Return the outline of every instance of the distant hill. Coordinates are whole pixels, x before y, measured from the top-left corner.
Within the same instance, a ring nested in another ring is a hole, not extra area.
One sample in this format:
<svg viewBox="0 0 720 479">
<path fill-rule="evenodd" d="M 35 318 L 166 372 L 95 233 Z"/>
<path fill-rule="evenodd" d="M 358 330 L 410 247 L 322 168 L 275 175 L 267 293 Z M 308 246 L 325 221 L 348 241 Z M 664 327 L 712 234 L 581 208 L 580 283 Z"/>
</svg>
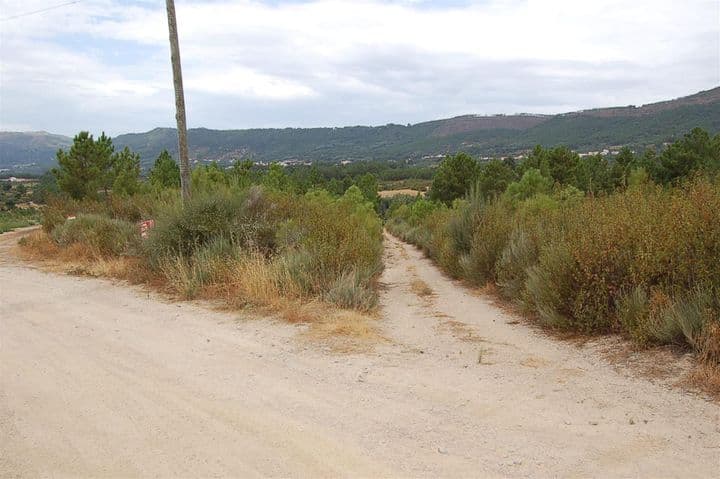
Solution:
<svg viewBox="0 0 720 479">
<path fill-rule="evenodd" d="M 487 156 L 518 154 L 538 144 L 549 146 L 564 144 L 572 148 L 586 151 L 624 145 L 641 148 L 652 145 L 658 146 L 678 138 L 697 125 L 713 133 L 720 131 L 720 86 L 713 89 L 682 98 L 645 105 L 594 109 L 555 115 L 533 115 L 529 114 L 485 116 L 469 115 L 411 125 L 359 126 L 336 128 L 299 128 L 228 130 L 192 129 L 188 132 L 191 159 L 229 161 L 238 158 L 251 158 L 257 161 L 306 160 L 329 162 L 372 159 L 381 160 L 430 157 L 462 150 L 474 155 Z M 46 169 L 54 164 L 55 149 L 71 144 L 71 138 L 45 133 L 0 133 L 0 170 L 29 164 L 33 168 Z M 148 132 L 120 135 L 113 139 L 117 149 L 127 146 L 141 155 L 145 167 L 149 166 L 164 148 L 176 155 L 177 139 L 175 129 L 157 128 Z"/>
<path fill-rule="evenodd" d="M 57 135 L 44 132 L 0 132 L 0 172 L 5 169 L 15 172 L 36 172 L 46 170 L 55 164 L 55 156 L 58 148 L 66 148 L 72 143 L 72 139 L 61 135 Z"/>
</svg>

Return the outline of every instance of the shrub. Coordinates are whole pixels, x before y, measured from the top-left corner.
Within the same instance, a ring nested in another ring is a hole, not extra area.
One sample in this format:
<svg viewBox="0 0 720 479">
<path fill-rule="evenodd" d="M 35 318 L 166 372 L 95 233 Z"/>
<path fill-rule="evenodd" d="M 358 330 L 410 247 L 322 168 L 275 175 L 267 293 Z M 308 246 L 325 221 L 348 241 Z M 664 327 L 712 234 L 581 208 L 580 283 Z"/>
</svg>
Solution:
<svg viewBox="0 0 720 479">
<path fill-rule="evenodd" d="M 560 328 L 574 327 L 587 331 L 593 329 L 584 325 L 572 322 L 573 314 L 572 304 L 575 297 L 575 290 L 576 286 L 573 280 L 573 274 L 575 266 L 571 252 L 567 245 L 561 242 L 550 245 L 541 252 L 538 264 L 530 268 L 527 272 L 526 289 L 528 305 L 537 312 L 541 320 L 549 326 Z"/>
<path fill-rule="evenodd" d="M 521 201 L 532 197 L 537 194 L 547 194 L 551 191 L 552 185 L 552 180 L 544 176 L 539 169 L 533 168 L 528 168 L 519 181 L 510 183 L 507 188 L 505 194 L 511 201 Z"/>
<path fill-rule="evenodd" d="M 344 308 L 366 311 L 372 310 L 377 304 L 377 295 L 371 284 L 371 279 L 374 273 L 362 273 L 357 270 L 348 270 L 336 278 L 330 286 L 324 296 L 325 300 Z"/>
<path fill-rule="evenodd" d="M 264 200 L 246 196 L 233 194 L 226 189 L 212 194 L 198 194 L 184 207 L 177 204 L 172 204 L 159 214 L 156 225 L 151 232 L 145 246 L 147 254 L 152 264 L 157 265 L 164 256 L 176 256 L 191 257 L 196 249 L 200 248 L 212 241 L 222 238 L 233 244 L 244 246 L 254 245 L 260 247 L 262 214 L 265 204 L 258 206 Z M 272 238 L 263 238 L 263 243 L 272 243 Z M 253 218 L 250 213 L 249 209 L 255 209 Z"/>
<path fill-rule="evenodd" d="M 528 270 L 537 264 L 539 253 L 539 243 L 537 239 L 532 237 L 523 227 L 517 227 L 512 230 L 507 243 L 496 264 L 497 284 L 505 297 L 519 300 L 523 298 L 525 284 Z"/>
<path fill-rule="evenodd" d="M 667 322 L 676 324 L 688 344 L 695 349 L 703 353 L 713 349 L 717 350 L 719 345 L 710 343 L 708 338 L 718 339 L 711 331 L 718 322 L 718 315 L 720 303 L 716 294 L 707 289 L 698 288 L 678 300 L 667 309 Z"/>
<path fill-rule="evenodd" d="M 135 224 L 121 220 L 112 219 L 102 215 L 94 214 L 82 214 L 75 219 L 67 220 L 53 229 L 52 237 L 55 242 L 62 246 L 78 243 L 88 247 L 91 252 L 99 256 L 104 256 L 128 254 L 134 254 L 139 250 L 140 244 L 139 229 Z"/>
<path fill-rule="evenodd" d="M 366 202 L 357 188 L 350 187 L 344 196 L 336 200 L 332 198 L 326 193 L 309 193 L 305 196 L 296 221 L 302 232 L 302 246 L 314 259 L 314 269 L 316 276 L 321 279 L 323 289 L 349 268 L 356 268 L 360 270 L 379 271 L 381 266 L 382 244 L 382 226 L 371 204 Z"/>
<path fill-rule="evenodd" d="M 475 284 L 482 285 L 489 281 L 496 281 L 496 264 L 507 244 L 512 226 L 512 212 L 505 202 L 498 201 L 491 203 L 475 213 L 476 217 L 469 263 L 470 268 L 466 270 L 464 276 Z"/>
</svg>

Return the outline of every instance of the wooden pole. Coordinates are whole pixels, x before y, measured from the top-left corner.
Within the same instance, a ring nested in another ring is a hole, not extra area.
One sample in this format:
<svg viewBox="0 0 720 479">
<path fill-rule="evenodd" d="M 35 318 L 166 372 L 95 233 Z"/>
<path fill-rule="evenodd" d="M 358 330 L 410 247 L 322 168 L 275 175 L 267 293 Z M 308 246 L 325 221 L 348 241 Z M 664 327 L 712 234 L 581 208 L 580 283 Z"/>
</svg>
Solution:
<svg viewBox="0 0 720 479">
<path fill-rule="evenodd" d="M 179 163 L 181 182 L 181 191 L 183 203 L 187 202 L 190 198 L 190 170 L 188 154 L 186 117 L 183 85 L 175 9 L 174 0 L 166 0 L 171 54 L 171 58 L 175 96 L 177 129 L 179 150 Z"/>
</svg>

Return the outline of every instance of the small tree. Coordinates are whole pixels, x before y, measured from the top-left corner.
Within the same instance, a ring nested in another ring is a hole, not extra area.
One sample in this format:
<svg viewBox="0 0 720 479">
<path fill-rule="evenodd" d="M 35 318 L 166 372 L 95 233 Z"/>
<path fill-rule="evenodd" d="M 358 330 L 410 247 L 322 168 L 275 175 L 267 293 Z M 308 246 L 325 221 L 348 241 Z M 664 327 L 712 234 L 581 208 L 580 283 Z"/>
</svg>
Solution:
<svg viewBox="0 0 720 479">
<path fill-rule="evenodd" d="M 178 165 L 171 156 L 167 150 L 163 150 L 155 161 L 153 166 L 149 173 L 149 180 L 152 186 L 160 189 L 169 188 L 176 188 L 180 186 L 180 170 Z"/>
<path fill-rule="evenodd" d="M 251 172 L 254 165 L 253 160 L 237 160 L 234 161 L 230 170 L 230 174 L 232 181 L 232 183 L 242 188 L 249 186 L 252 182 Z"/>
<path fill-rule="evenodd" d="M 632 169 L 638 165 L 634 154 L 628 147 L 623 147 L 615 158 L 611 170 L 611 174 L 613 182 L 616 187 L 626 187 L 628 183 L 628 177 Z"/>
<path fill-rule="evenodd" d="M 509 184 L 505 194 L 514 201 L 519 201 L 527 199 L 539 194 L 549 194 L 552 188 L 552 180 L 542 175 L 539 169 L 533 168 L 527 169 L 519 181 Z"/>
<path fill-rule="evenodd" d="M 516 179 L 514 171 L 504 162 L 497 159 L 493 159 L 481 167 L 477 183 L 478 191 L 484 198 L 489 199 L 497 196 L 503 193 L 507 187 L 509 183 Z"/>
<path fill-rule="evenodd" d="M 197 191 L 211 191 L 215 189 L 220 185 L 225 185 L 226 187 L 229 183 L 229 177 L 225 170 L 221 168 L 219 164 L 215 161 L 208 164 L 196 167 L 192 172 L 191 176 L 192 188 Z"/>
<path fill-rule="evenodd" d="M 430 192 L 430 199 L 440 201 L 449 205 L 455 199 L 463 197 L 476 182 L 479 172 L 479 167 L 476 161 L 468 155 L 464 153 L 459 153 L 454 156 L 447 156 L 440 164 L 434 176 Z"/>
<path fill-rule="evenodd" d="M 549 152 L 540 145 L 536 145 L 525 160 L 520 164 L 519 171 L 520 177 L 526 171 L 531 168 L 537 169 L 541 174 L 543 176 L 550 177 L 550 172 L 548 156 Z"/>
<path fill-rule="evenodd" d="M 560 146 L 552 149 L 548 152 L 547 159 L 549 167 L 549 172 L 551 177 L 554 181 L 564 185 L 574 185 L 576 181 L 576 170 L 579 164 L 580 157 L 574 152 L 564 146 Z"/>
<path fill-rule="evenodd" d="M 378 194 L 378 184 L 377 179 L 374 175 L 370 173 L 366 173 L 358 178 L 355 184 L 360 190 L 365 200 L 370 202 L 375 206 L 379 204 L 380 198 Z"/>
<path fill-rule="evenodd" d="M 278 191 L 285 190 L 289 187 L 290 182 L 282 166 L 277 163 L 271 163 L 268 168 L 268 170 L 262 181 L 264 185 L 270 189 Z"/>
<path fill-rule="evenodd" d="M 138 192 L 141 188 L 140 177 L 140 156 L 130 151 L 129 147 L 125 147 L 122 151 L 113 155 L 113 194 L 126 195 L 132 195 Z"/>
<path fill-rule="evenodd" d="M 41 176 L 37 185 L 33 188 L 32 197 L 32 201 L 39 204 L 46 202 L 49 196 L 57 194 L 59 190 L 56 177 L 52 172 L 47 172 Z"/>
<path fill-rule="evenodd" d="M 96 141 L 89 132 L 83 131 L 74 137 L 73 143 L 68 152 L 59 149 L 57 153 L 58 168 L 51 170 L 57 179 L 59 189 L 73 198 L 78 199 L 85 197 L 97 197 L 97 192 L 101 189 L 107 192 L 112 180 L 112 158 L 114 149 L 110 138 L 103 133 Z"/>
<path fill-rule="evenodd" d="M 578 188 L 586 192 L 593 194 L 603 191 L 607 191 L 611 188 L 610 167 L 607 160 L 603 155 L 588 155 L 581 158 L 576 171 L 576 183 Z"/>
<path fill-rule="evenodd" d="M 688 176 L 693 172 L 701 169 L 710 171 L 720 169 L 720 139 L 712 139 L 706 131 L 700 128 L 694 128 L 690 133 L 686 134 L 683 138 L 669 146 L 661 155 L 657 167 L 657 175 L 659 180 L 664 183 L 669 183 Z"/>
</svg>

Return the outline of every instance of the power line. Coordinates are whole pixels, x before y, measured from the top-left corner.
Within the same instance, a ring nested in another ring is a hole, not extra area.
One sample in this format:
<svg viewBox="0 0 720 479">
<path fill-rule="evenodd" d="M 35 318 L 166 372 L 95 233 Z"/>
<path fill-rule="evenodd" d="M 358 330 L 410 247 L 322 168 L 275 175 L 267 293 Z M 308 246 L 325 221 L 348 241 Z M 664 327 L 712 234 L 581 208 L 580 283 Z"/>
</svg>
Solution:
<svg viewBox="0 0 720 479">
<path fill-rule="evenodd" d="M 3 22 L 11 20 L 29 16 L 46 12 L 52 10 L 71 5 L 79 3 L 84 0 L 76 0 L 72 1 L 38 10 L 23 13 L 4 18 L 0 18 L 0 22 Z"/>
</svg>

